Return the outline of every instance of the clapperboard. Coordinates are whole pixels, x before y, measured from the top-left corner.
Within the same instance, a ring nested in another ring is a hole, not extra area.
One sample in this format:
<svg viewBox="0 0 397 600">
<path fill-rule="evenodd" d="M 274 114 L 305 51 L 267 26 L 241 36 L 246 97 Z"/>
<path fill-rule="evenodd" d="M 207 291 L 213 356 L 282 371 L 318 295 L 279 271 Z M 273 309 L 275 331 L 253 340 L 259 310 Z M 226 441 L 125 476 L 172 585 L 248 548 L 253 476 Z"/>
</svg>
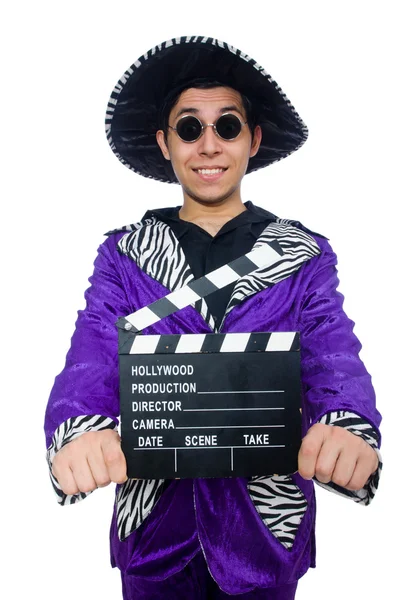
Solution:
<svg viewBox="0 0 397 600">
<path fill-rule="evenodd" d="M 192 282 L 128 316 L 118 319 L 119 337 L 120 402 L 122 449 L 126 457 L 128 477 L 151 479 L 289 474 L 297 470 L 297 458 L 301 440 L 300 340 L 298 332 L 229 333 L 168 335 L 139 335 L 140 331 L 191 303 L 253 271 L 272 263 L 277 255 L 277 246 L 270 243 Z"/>
</svg>

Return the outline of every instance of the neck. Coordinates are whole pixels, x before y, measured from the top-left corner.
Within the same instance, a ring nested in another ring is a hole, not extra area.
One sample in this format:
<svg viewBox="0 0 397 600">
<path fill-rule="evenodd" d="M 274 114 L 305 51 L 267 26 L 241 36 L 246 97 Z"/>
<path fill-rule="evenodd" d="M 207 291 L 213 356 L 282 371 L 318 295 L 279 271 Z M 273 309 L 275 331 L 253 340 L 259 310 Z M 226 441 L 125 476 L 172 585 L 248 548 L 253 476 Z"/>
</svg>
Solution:
<svg viewBox="0 0 397 600">
<path fill-rule="evenodd" d="M 238 203 L 236 202 L 232 204 L 229 202 L 223 204 L 211 205 L 203 205 L 196 202 L 192 205 L 185 202 L 179 212 L 179 217 L 183 220 L 194 223 L 206 231 L 211 235 L 214 236 L 218 233 L 225 223 L 243 212 L 247 210 L 241 200 Z"/>
<path fill-rule="evenodd" d="M 179 212 L 179 217 L 183 220 L 196 223 L 198 221 L 209 221 L 215 223 L 221 223 L 221 226 L 228 221 L 246 210 L 246 209 L 240 197 L 233 199 L 230 198 L 224 201 L 209 203 L 202 203 L 185 196 L 183 205 Z"/>
</svg>

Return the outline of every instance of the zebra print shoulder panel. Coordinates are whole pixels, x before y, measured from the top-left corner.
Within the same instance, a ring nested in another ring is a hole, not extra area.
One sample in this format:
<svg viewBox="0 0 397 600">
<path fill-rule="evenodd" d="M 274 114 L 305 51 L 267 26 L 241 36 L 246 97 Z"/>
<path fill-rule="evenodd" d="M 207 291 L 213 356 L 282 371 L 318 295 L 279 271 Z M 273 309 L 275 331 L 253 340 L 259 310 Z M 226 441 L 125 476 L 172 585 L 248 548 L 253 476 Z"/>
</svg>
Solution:
<svg viewBox="0 0 397 600">
<path fill-rule="evenodd" d="M 179 289 L 194 279 L 191 269 L 187 261 L 181 246 L 171 228 L 165 223 L 154 217 L 137 224 L 131 232 L 124 235 L 118 242 L 119 251 L 128 256 L 148 275 L 172 291 Z M 204 299 L 201 299 L 192 304 L 213 331 L 215 327 L 215 322 Z"/>
<path fill-rule="evenodd" d="M 194 278 L 177 238 L 169 226 L 161 221 L 156 221 L 124 235 L 118 242 L 120 252 L 128 256 L 147 274 L 172 291 L 181 288 Z"/>
<path fill-rule="evenodd" d="M 277 218 L 277 222 L 269 224 L 264 230 L 252 248 L 257 249 L 266 243 L 277 241 L 283 251 L 283 255 L 272 264 L 263 269 L 259 269 L 239 279 L 234 289 L 226 311 L 225 316 L 238 304 L 246 298 L 285 279 L 294 273 L 308 260 L 321 253 L 321 250 L 314 238 L 304 231 Z"/>
<path fill-rule="evenodd" d="M 283 546 L 289 550 L 292 548 L 300 524 L 307 509 L 307 501 L 303 493 L 300 489 L 292 480 L 291 476 L 274 476 L 272 477 L 255 477 L 250 480 L 247 485 L 247 490 L 252 501 L 263 522 Z"/>
</svg>

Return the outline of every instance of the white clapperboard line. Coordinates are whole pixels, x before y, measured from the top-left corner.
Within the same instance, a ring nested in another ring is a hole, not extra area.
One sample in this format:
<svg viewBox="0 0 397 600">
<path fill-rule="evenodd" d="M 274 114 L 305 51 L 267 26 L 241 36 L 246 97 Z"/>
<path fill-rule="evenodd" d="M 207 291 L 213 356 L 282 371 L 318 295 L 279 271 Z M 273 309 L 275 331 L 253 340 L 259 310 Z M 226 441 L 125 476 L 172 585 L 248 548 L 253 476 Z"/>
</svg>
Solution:
<svg viewBox="0 0 397 600">
<path fill-rule="evenodd" d="M 180 310 L 258 269 L 271 265 L 283 252 L 278 241 L 268 243 L 193 281 L 129 315 L 121 318 L 116 322 L 118 328 L 132 334 L 129 343 L 128 354 L 163 354 L 166 347 L 166 354 L 212 352 L 246 352 L 254 338 L 255 350 L 270 351 L 288 351 L 293 349 L 297 339 L 297 332 L 249 333 L 215 334 L 222 339 L 221 345 L 216 351 L 208 340 L 213 340 L 214 334 L 202 334 L 158 335 L 142 336 L 138 334 L 145 328 Z M 231 448 L 231 470 L 234 470 L 233 448 L 268 448 L 285 447 L 285 443 L 278 445 L 220 446 L 201 446 L 200 449 L 220 449 Z M 197 450 L 197 447 L 173 447 L 133 448 L 138 451 L 163 450 L 174 450 L 174 469 L 177 474 L 177 450 Z M 201 427 L 176 427 L 176 429 L 259 428 L 284 427 L 286 425 L 265 425 L 261 426 L 223 426 Z M 280 407 L 263 408 L 209 409 L 182 409 L 187 412 L 204 411 L 249 410 L 286 410 Z M 231 393 L 284 393 L 284 390 L 250 390 L 248 391 L 234 391 Z M 221 393 L 230 393 L 230 391 L 222 392 L 196 392 L 203 395 Z M 178 342 L 172 347 L 168 346 L 171 337 Z M 262 337 L 263 348 L 258 348 L 258 336 Z M 124 339 L 121 345 L 124 353 L 127 347 Z"/>
</svg>

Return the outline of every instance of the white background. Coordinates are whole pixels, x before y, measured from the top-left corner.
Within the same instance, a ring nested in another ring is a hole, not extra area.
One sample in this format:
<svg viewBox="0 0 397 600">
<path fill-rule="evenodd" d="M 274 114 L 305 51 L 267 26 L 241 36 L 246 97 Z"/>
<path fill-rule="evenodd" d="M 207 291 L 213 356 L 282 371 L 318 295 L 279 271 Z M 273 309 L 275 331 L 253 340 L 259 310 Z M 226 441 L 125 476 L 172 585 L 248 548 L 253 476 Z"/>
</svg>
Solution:
<svg viewBox="0 0 397 600">
<path fill-rule="evenodd" d="M 139 220 L 147 208 L 181 204 L 181 188 L 141 178 L 124 167 L 111 152 L 103 130 L 107 99 L 120 76 L 139 56 L 158 43 L 179 35 L 206 35 L 226 41 L 255 58 L 277 81 L 310 129 L 309 139 L 301 150 L 285 160 L 246 177 L 243 184 L 243 201 L 248 199 L 284 218 L 298 219 L 309 228 L 328 236 L 339 258 L 340 291 L 346 296 L 345 311 L 356 323 L 355 331 L 363 345 L 361 357 L 373 378 L 379 409 L 384 416 L 382 452 L 385 466 L 378 495 L 367 509 L 318 488 L 317 567 L 302 578 L 297 599 L 366 597 L 394 598 L 395 494 L 395 362 L 395 166 L 396 152 L 395 22 L 392 13 L 393 2 L 252 1 L 248 3 L 96 1 L 14 2 L 2 14 L 1 69 L 2 237 L 3 278 L 2 307 L 3 424 L 2 429 L 2 561 L 1 594 L 2 598 L 115 599 L 122 596 L 118 572 L 109 566 L 108 535 L 113 499 L 113 487 L 100 490 L 78 505 L 61 508 L 56 502 L 46 470 L 43 425 L 46 402 L 56 374 L 62 369 L 78 310 L 84 307 L 83 293 L 104 231 Z"/>
</svg>

